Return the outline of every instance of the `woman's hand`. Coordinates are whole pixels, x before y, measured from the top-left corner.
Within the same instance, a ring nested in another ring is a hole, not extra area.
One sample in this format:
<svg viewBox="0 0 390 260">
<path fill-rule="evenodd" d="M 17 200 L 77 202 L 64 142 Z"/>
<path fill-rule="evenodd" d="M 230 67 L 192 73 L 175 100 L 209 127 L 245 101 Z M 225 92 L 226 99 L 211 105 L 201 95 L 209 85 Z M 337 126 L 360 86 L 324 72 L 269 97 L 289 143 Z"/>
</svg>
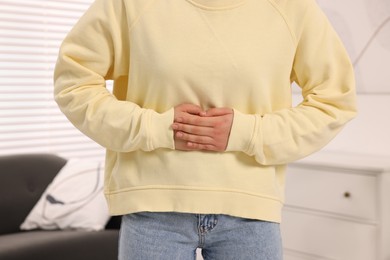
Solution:
<svg viewBox="0 0 390 260">
<path fill-rule="evenodd" d="M 175 118 L 172 127 L 174 131 L 175 149 L 180 150 L 203 150 L 219 152 L 225 151 L 227 146 L 233 120 L 233 110 L 229 108 L 213 108 L 203 112 L 200 107 L 190 104 L 183 104 L 175 107 Z"/>
</svg>

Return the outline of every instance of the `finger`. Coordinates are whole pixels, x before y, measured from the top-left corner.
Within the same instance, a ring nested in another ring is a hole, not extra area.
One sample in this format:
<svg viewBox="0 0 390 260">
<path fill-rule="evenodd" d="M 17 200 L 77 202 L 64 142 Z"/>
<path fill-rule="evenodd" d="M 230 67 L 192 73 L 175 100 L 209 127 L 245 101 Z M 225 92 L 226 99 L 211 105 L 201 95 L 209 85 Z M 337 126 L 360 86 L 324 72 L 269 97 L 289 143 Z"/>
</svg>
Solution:
<svg viewBox="0 0 390 260">
<path fill-rule="evenodd" d="M 233 114 L 233 109 L 229 108 L 212 108 L 208 110 L 207 109 L 206 113 L 200 115 L 208 116 L 212 117 L 213 116 L 221 116 L 229 114 Z"/>
<path fill-rule="evenodd" d="M 198 115 L 202 113 L 203 112 L 202 108 L 196 105 L 192 104 L 183 104 L 182 107 L 183 105 L 183 110 L 181 111 L 186 112 L 190 114 L 197 115 Z"/>
<path fill-rule="evenodd" d="M 188 149 L 195 150 L 200 150 L 213 151 L 217 151 L 216 147 L 214 145 L 206 144 L 202 144 L 190 142 L 187 142 L 187 145 Z"/>
<path fill-rule="evenodd" d="M 193 125 L 187 124 L 175 123 L 173 124 L 172 125 L 172 129 L 176 131 L 180 131 L 195 135 L 210 136 L 213 134 L 213 129 L 210 127 L 206 127 Z"/>
<path fill-rule="evenodd" d="M 177 139 L 186 141 L 191 143 L 204 144 L 213 144 L 213 139 L 207 136 L 194 135 L 187 133 L 179 131 L 175 135 Z"/>
<path fill-rule="evenodd" d="M 188 114 L 187 116 L 181 116 L 175 119 L 175 123 L 176 122 L 183 124 L 193 125 L 196 126 L 213 127 L 215 123 L 215 119 L 214 119 L 211 117 L 203 117 L 195 115 Z"/>
</svg>

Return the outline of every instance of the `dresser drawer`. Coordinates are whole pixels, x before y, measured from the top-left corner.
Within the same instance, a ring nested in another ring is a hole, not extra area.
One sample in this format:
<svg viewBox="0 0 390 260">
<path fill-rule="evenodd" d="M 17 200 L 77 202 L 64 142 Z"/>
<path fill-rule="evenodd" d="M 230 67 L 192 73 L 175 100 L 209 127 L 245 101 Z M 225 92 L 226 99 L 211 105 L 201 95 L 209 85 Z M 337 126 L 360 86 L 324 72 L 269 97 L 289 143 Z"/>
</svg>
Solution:
<svg viewBox="0 0 390 260">
<path fill-rule="evenodd" d="M 286 178 L 286 205 L 296 207 L 310 209 L 319 211 L 328 212 L 351 217 L 368 220 L 372 222 L 376 221 L 376 192 L 377 188 L 376 177 L 370 175 L 356 174 L 334 170 L 313 169 L 295 166 L 289 166 Z"/>
<path fill-rule="evenodd" d="M 306 255 L 320 256 L 317 259 L 348 260 L 372 260 L 377 259 L 376 256 L 376 225 L 364 224 L 339 219 L 307 214 L 293 211 L 285 209 L 283 213 L 283 218 L 281 226 L 284 249 L 289 250 L 302 251 L 302 255 Z"/>
</svg>

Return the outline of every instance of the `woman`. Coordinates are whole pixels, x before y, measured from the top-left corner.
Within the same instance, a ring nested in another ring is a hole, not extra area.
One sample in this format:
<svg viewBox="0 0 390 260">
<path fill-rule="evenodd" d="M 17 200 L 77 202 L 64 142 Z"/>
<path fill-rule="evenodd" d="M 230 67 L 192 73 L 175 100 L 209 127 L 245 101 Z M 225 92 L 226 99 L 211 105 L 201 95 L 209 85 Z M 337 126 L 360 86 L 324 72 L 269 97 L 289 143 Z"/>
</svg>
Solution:
<svg viewBox="0 0 390 260">
<path fill-rule="evenodd" d="M 345 50 L 329 22 L 313 0 L 96 0 L 67 36 L 61 47 L 55 72 L 55 98 L 62 111 L 77 128 L 107 149 L 106 164 L 105 193 L 111 214 L 123 216 L 119 246 L 119 259 L 194 259 L 196 248 L 201 248 L 204 259 L 283 259 L 279 226 L 284 193 L 285 165 L 318 150 L 328 143 L 355 114 L 355 99 L 353 70 Z M 303 102 L 295 108 L 291 108 L 291 84 L 294 80 L 302 88 Z M 109 79 L 114 79 L 113 95 L 106 89 L 104 82 Z"/>
</svg>

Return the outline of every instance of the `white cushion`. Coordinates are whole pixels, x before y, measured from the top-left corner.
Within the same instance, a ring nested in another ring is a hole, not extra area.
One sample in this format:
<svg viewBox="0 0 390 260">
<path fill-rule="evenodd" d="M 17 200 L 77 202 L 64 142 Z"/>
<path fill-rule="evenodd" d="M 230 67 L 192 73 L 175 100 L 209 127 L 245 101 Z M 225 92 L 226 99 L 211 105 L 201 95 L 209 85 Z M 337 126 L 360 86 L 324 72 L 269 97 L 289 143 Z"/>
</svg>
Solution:
<svg viewBox="0 0 390 260">
<path fill-rule="evenodd" d="M 49 230 L 58 229 L 78 229 L 91 231 L 103 230 L 110 217 L 107 205 L 103 193 L 104 171 L 104 167 L 98 162 L 83 160 L 70 159 L 60 171 L 42 195 L 40 199 L 34 207 L 20 227 L 22 230 L 41 229 Z"/>
</svg>

